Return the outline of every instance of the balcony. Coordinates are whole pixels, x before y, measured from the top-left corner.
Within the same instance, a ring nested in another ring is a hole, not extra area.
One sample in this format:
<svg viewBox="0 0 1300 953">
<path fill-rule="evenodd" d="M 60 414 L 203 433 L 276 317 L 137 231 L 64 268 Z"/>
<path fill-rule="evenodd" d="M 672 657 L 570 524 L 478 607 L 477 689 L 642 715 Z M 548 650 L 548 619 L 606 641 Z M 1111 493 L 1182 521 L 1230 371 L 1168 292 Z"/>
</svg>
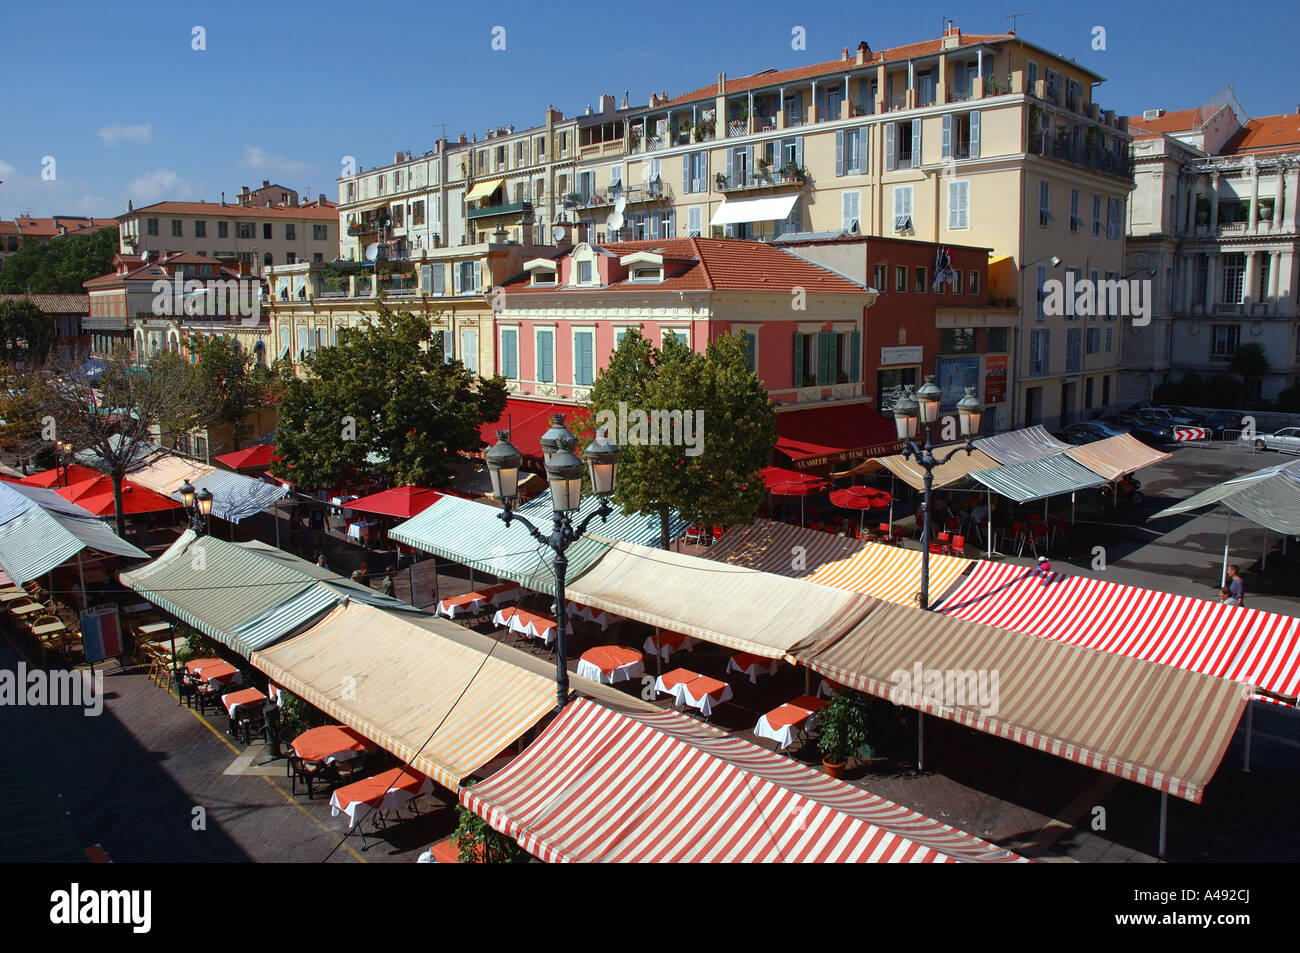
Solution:
<svg viewBox="0 0 1300 953">
<path fill-rule="evenodd" d="M 665 136 L 650 136 L 645 141 L 645 152 L 656 152 L 665 149 L 668 144 Z"/>
<path fill-rule="evenodd" d="M 519 201 L 510 203 L 495 205 L 474 209 L 467 210 L 467 219 L 472 220 L 516 214 L 523 215 L 531 215 L 533 211 L 532 201 Z"/>
<path fill-rule="evenodd" d="M 347 230 L 347 234 L 354 237 L 362 235 L 372 234 L 376 234 L 380 228 L 388 224 L 388 220 L 365 220 L 348 226 Z"/>
<path fill-rule="evenodd" d="M 1049 138 L 1046 134 L 1034 134 L 1029 141 L 1029 152 L 1034 155 L 1063 160 L 1090 170 L 1126 179 L 1131 181 L 1133 177 L 1132 159 L 1126 154 L 1119 158 L 1111 153 L 1074 145 L 1066 140 Z"/>
<path fill-rule="evenodd" d="M 727 138 L 744 136 L 749 134 L 749 124 L 747 119 L 745 120 L 733 120 L 728 123 L 727 130 Z"/>
<path fill-rule="evenodd" d="M 562 204 L 564 208 L 572 210 L 613 206 L 619 197 L 623 197 L 629 205 L 634 204 L 670 200 L 674 197 L 671 188 L 663 183 L 660 178 L 643 186 L 611 188 L 590 193 L 568 193 L 563 197 Z"/>
<path fill-rule="evenodd" d="M 736 192 L 778 187 L 801 186 L 805 184 L 807 176 L 804 170 L 781 169 L 781 170 L 758 171 L 740 176 L 733 175 L 729 177 L 721 173 L 715 174 L 715 184 L 720 192 Z"/>
</svg>

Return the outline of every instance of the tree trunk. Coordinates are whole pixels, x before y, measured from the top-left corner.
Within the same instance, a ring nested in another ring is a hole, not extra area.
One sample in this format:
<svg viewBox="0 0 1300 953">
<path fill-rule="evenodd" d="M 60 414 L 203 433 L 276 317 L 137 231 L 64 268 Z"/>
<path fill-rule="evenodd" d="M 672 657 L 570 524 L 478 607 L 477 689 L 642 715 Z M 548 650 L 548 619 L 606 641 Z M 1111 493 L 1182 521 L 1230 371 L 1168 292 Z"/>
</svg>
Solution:
<svg viewBox="0 0 1300 953">
<path fill-rule="evenodd" d="M 117 536 L 126 539 L 125 526 L 123 492 L 122 487 L 124 480 L 124 472 L 114 470 L 112 474 Z"/>
<path fill-rule="evenodd" d="M 662 549 L 667 550 L 670 548 L 670 533 L 669 510 L 660 510 L 660 543 Z"/>
</svg>

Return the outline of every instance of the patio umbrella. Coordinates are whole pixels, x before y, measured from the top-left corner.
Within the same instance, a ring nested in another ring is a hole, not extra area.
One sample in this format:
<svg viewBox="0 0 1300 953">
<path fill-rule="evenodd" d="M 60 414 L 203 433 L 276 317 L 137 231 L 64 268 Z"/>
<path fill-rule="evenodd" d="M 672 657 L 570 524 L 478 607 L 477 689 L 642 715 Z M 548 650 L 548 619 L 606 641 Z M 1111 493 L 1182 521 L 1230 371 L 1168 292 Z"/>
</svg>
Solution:
<svg viewBox="0 0 1300 953">
<path fill-rule="evenodd" d="M 435 490 L 407 485 L 372 494 L 349 502 L 346 508 L 368 513 L 406 518 L 413 517 L 435 503 L 443 494 Z"/>
<path fill-rule="evenodd" d="M 888 492 L 870 487 L 860 486 L 851 486 L 844 489 L 834 491 L 829 494 L 829 498 L 832 504 L 843 509 L 856 510 L 860 512 L 860 531 L 864 525 L 865 513 L 868 509 L 884 508 L 890 505 L 892 497 Z"/>
<path fill-rule="evenodd" d="M 116 513 L 112 480 L 108 476 L 98 475 L 95 479 L 87 480 L 56 490 L 59 495 L 98 516 L 110 516 Z M 123 514 L 137 514 L 155 512 L 182 507 L 180 502 L 149 489 L 124 480 L 122 491 Z"/>
<path fill-rule="evenodd" d="M 234 470 L 249 468 L 266 468 L 274 461 L 280 459 L 275 453 L 276 446 L 269 444 L 253 446 L 240 450 L 214 457 L 214 460 Z"/>
<path fill-rule="evenodd" d="M 829 485 L 826 481 L 814 479 L 810 481 L 789 481 L 772 484 L 768 488 L 769 492 L 778 496 L 796 496 L 800 498 L 801 516 L 801 528 L 804 524 L 804 497 L 817 494 L 823 492 Z"/>
<path fill-rule="evenodd" d="M 759 475 L 763 478 L 765 487 L 770 490 L 774 485 L 788 483 L 819 483 L 824 482 L 819 478 L 802 472 L 785 469 L 773 466 L 769 466 L 761 470 Z"/>
<path fill-rule="evenodd" d="M 25 485 L 46 488 L 54 488 L 88 480 L 101 476 L 101 472 L 76 464 L 70 464 L 66 467 L 58 467 L 29 475 L 18 481 Z"/>
</svg>

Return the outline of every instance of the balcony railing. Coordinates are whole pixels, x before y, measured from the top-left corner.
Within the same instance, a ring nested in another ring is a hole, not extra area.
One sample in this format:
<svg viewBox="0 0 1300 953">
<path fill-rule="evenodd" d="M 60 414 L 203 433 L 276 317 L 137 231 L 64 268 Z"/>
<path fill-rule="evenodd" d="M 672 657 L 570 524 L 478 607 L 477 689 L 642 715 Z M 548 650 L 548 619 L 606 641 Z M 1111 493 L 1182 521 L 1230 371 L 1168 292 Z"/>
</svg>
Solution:
<svg viewBox="0 0 1300 953">
<path fill-rule="evenodd" d="M 610 188 L 589 193 L 570 193 L 565 195 L 562 202 L 564 209 L 580 209 L 613 206 L 620 196 L 629 204 L 667 200 L 673 198 L 672 188 L 659 179 L 643 186 Z"/>
<path fill-rule="evenodd" d="M 1133 174 L 1132 162 L 1128 154 L 1118 157 L 1112 153 L 1075 145 L 1067 141 L 1051 138 L 1044 134 L 1038 134 L 1030 137 L 1029 150 L 1032 154 L 1059 159 L 1096 171 L 1132 180 Z"/>
<path fill-rule="evenodd" d="M 470 209 L 467 213 L 467 218 L 471 220 L 489 217 L 513 214 L 525 214 L 532 215 L 533 207 L 531 201 L 519 201 L 510 203 L 496 205 L 475 209 Z"/>
<path fill-rule="evenodd" d="M 782 170 L 772 170 L 767 172 L 759 171 L 739 176 L 735 175 L 729 176 L 723 175 L 714 182 L 720 186 L 720 190 L 726 192 L 785 186 L 800 186 L 806 182 L 806 172 L 789 172 Z"/>
<path fill-rule="evenodd" d="M 729 122 L 727 129 L 727 135 L 729 138 L 747 135 L 749 132 L 748 120 L 733 120 Z"/>
<path fill-rule="evenodd" d="M 650 136 L 645 141 L 645 152 L 654 152 L 663 150 L 666 146 L 665 137 L 659 136 Z"/>
</svg>

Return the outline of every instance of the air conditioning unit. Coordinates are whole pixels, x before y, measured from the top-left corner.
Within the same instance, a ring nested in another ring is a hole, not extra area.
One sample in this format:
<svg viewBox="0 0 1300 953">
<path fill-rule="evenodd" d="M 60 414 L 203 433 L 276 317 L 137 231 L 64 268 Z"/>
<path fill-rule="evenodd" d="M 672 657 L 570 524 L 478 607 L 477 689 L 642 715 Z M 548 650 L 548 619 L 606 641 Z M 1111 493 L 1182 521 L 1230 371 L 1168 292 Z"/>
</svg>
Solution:
<svg viewBox="0 0 1300 953">
<path fill-rule="evenodd" d="M 1154 109 L 1150 109 L 1144 110 L 1142 119 L 1146 120 L 1154 120 L 1160 118 L 1164 113 L 1163 109 L 1156 108 Z"/>
</svg>

